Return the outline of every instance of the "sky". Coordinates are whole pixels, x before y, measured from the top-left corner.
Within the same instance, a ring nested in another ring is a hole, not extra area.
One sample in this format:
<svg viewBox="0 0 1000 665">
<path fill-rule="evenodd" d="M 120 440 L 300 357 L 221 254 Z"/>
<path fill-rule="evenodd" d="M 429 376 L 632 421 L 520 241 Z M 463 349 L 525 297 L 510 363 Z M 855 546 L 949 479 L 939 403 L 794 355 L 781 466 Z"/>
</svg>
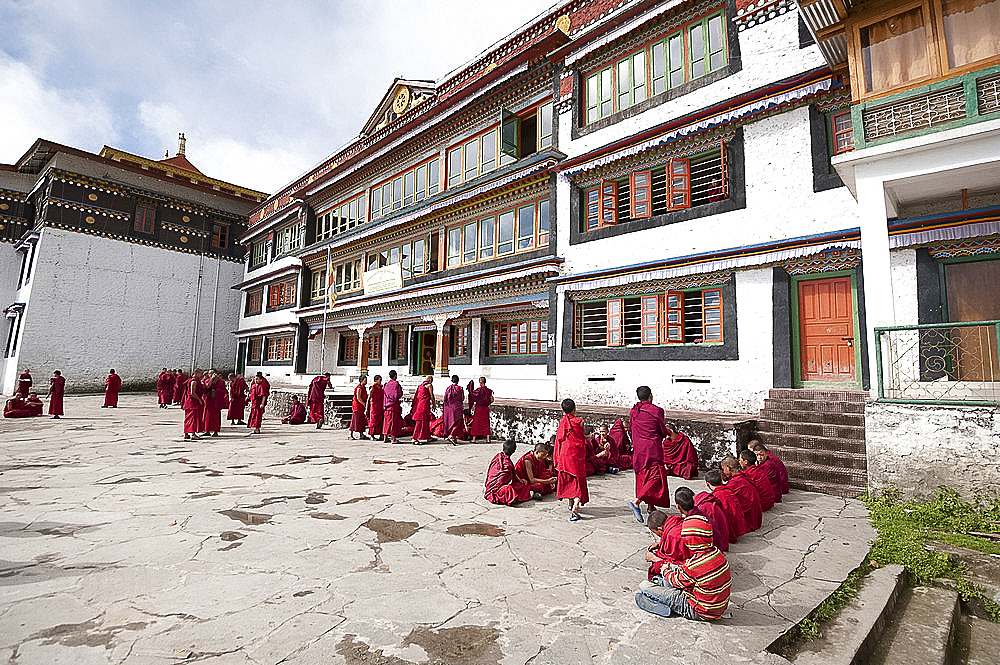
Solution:
<svg viewBox="0 0 1000 665">
<path fill-rule="evenodd" d="M 15 163 L 38 137 L 96 153 L 106 145 L 156 160 L 177 153 L 177 132 L 186 133 L 188 159 L 206 175 L 272 194 L 355 138 L 395 77 L 438 80 L 553 5 L 555 0 L 233 0 L 0 0 L 0 25 L 4 26 L 0 49 L 0 163 Z"/>
</svg>

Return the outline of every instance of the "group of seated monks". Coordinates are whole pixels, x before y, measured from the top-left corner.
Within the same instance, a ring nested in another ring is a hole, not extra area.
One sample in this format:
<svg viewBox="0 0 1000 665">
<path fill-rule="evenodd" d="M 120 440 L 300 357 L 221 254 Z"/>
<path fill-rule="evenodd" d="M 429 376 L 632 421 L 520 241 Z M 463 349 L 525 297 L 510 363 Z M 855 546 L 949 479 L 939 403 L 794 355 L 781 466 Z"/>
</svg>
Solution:
<svg viewBox="0 0 1000 665">
<path fill-rule="evenodd" d="M 43 415 L 44 404 L 38 397 L 36 393 L 29 393 L 26 399 L 16 395 L 6 401 L 3 414 L 5 418 L 20 418 L 38 416 Z"/>
</svg>

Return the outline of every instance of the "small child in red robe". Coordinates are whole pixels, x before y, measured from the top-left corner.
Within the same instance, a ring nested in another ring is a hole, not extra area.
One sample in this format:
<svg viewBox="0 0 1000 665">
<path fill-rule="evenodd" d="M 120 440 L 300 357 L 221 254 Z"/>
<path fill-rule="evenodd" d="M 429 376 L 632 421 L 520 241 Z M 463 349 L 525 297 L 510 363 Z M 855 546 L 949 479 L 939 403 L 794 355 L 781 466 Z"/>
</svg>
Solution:
<svg viewBox="0 0 1000 665">
<path fill-rule="evenodd" d="M 523 455 L 514 466 L 514 477 L 527 485 L 530 491 L 543 495 L 552 493 L 556 490 L 557 478 L 551 463 L 553 447 L 544 443 L 538 443 L 533 450 Z"/>
<path fill-rule="evenodd" d="M 646 561 L 650 563 L 648 570 L 648 579 L 652 580 L 655 576 L 663 574 L 662 568 L 667 564 L 680 564 L 690 556 L 690 552 L 681 540 L 680 534 L 683 522 L 683 515 L 670 515 L 658 510 L 649 511 L 646 523 L 650 531 L 659 538 L 658 542 L 651 544 L 646 553 Z"/>
<path fill-rule="evenodd" d="M 516 443 L 512 440 L 506 440 L 503 445 L 502 450 L 492 459 L 486 476 L 484 492 L 484 498 L 491 503 L 509 505 L 529 500 L 533 495 L 526 484 L 516 479 L 514 475 L 514 465 L 510 458 L 516 449 Z M 540 498 L 539 494 L 533 498 Z"/>
<path fill-rule="evenodd" d="M 581 419 L 575 416 L 576 408 L 574 400 L 567 398 L 562 401 L 561 405 L 565 415 L 559 423 L 554 450 L 554 460 L 557 473 L 557 499 L 569 498 L 570 522 L 581 519 L 579 511 L 581 506 L 589 500 L 587 484 L 587 445 Z"/>
</svg>

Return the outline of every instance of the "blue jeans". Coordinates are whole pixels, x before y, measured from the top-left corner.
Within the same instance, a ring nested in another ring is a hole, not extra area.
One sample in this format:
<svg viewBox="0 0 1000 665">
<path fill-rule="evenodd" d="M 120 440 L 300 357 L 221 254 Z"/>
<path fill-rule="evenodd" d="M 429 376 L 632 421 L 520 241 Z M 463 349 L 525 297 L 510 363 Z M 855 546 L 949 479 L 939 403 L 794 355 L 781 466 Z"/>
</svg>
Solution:
<svg viewBox="0 0 1000 665">
<path fill-rule="evenodd" d="M 699 616 L 688 602 L 682 590 L 671 585 L 661 576 L 657 574 L 652 581 L 655 586 L 640 590 L 635 597 L 637 606 L 646 611 L 665 617 L 676 615 L 693 620 L 699 620 Z"/>
</svg>

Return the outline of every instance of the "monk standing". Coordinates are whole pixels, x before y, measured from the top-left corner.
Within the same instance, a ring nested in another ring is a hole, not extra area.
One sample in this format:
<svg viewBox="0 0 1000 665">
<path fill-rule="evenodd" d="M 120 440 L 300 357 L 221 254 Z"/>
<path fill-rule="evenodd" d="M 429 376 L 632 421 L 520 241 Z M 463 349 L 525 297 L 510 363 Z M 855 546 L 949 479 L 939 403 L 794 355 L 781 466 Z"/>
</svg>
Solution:
<svg viewBox="0 0 1000 665">
<path fill-rule="evenodd" d="M 384 398 L 381 375 L 374 375 L 372 385 L 369 391 L 367 422 L 369 433 L 372 439 L 380 440 L 384 440 L 383 432 Z"/>
<path fill-rule="evenodd" d="M 197 368 L 191 377 L 185 381 L 182 406 L 185 414 L 184 423 L 184 439 L 200 439 L 198 432 L 203 431 L 203 418 L 205 407 L 205 391 L 202 379 L 203 371 Z"/>
<path fill-rule="evenodd" d="M 229 376 L 229 406 L 226 419 L 230 420 L 231 425 L 242 425 L 245 411 L 248 387 L 242 375 L 230 373 Z"/>
<path fill-rule="evenodd" d="M 157 378 L 156 386 L 159 408 L 165 409 L 173 402 L 175 377 L 171 370 L 163 367 Z"/>
<path fill-rule="evenodd" d="M 259 372 L 254 378 L 251 383 L 249 394 L 249 403 L 250 409 L 247 423 L 247 427 L 252 429 L 252 434 L 260 433 L 264 411 L 269 393 L 268 387 L 262 375 Z"/>
<path fill-rule="evenodd" d="M 50 380 L 49 403 L 49 408 L 48 412 L 54 419 L 58 419 L 64 414 L 63 407 L 63 402 L 65 383 L 65 377 L 62 376 L 60 370 L 53 371 L 53 376 Z"/>
<path fill-rule="evenodd" d="M 115 369 L 110 369 L 109 374 L 105 382 L 105 400 L 104 405 L 100 408 L 117 408 L 118 398 L 122 381 L 120 376 L 116 374 Z"/>
<path fill-rule="evenodd" d="M 366 386 L 367 382 L 367 376 L 361 376 L 358 381 L 353 393 L 352 404 L 352 416 L 349 427 L 350 437 L 353 441 L 355 432 L 359 433 L 360 439 L 365 440 L 370 439 L 365 433 L 367 422 L 365 413 L 369 399 L 368 391 Z"/>
<path fill-rule="evenodd" d="M 321 429 L 324 422 L 325 413 L 324 415 L 325 393 L 326 389 L 330 384 L 330 373 L 324 373 L 313 378 L 308 389 L 306 402 L 309 408 L 310 422 L 316 423 L 316 429 Z"/>
<path fill-rule="evenodd" d="M 665 425 L 663 409 L 653 404 L 651 389 L 647 386 L 640 386 L 636 392 L 639 400 L 632 408 L 629 417 L 635 475 L 636 498 L 627 502 L 638 522 L 644 523 L 640 506 L 640 502 L 646 502 L 650 511 L 658 507 L 669 507 L 670 503 L 669 497 L 668 474 L 663 461 L 663 441 L 669 431 Z"/>
<path fill-rule="evenodd" d="M 383 434 L 390 437 L 390 442 L 394 444 L 399 443 L 398 438 L 402 431 L 402 417 L 400 400 L 402 396 L 402 388 L 396 379 L 397 375 L 396 370 L 389 370 L 389 379 L 383 387 Z"/>
<path fill-rule="evenodd" d="M 452 445 L 458 445 L 458 437 L 465 438 L 466 434 L 463 411 L 465 393 L 459 385 L 459 375 L 452 375 L 450 384 L 445 391 L 442 401 L 442 425 L 444 434 Z"/>
<path fill-rule="evenodd" d="M 186 386 L 189 379 L 180 368 L 173 371 L 173 403 L 182 406 L 185 398 L 186 390 Z M 169 400 L 166 404 L 169 405 Z"/>
<path fill-rule="evenodd" d="M 488 444 L 491 440 L 490 419 L 490 406 L 494 401 L 494 394 L 492 390 L 486 387 L 486 377 L 479 377 L 479 387 L 473 389 L 471 380 L 468 387 L 470 407 L 472 408 L 473 417 L 469 432 L 473 442 L 479 437 L 485 436 Z"/>
<path fill-rule="evenodd" d="M 213 370 L 209 370 L 204 380 L 205 390 L 203 425 L 205 435 L 216 437 L 221 430 L 221 412 L 227 400 L 225 382 L 220 375 Z"/>
<path fill-rule="evenodd" d="M 430 428 L 430 424 L 434 402 L 432 383 L 433 376 L 427 375 L 416 391 L 413 400 L 412 416 L 414 420 L 413 441 L 414 445 L 421 445 L 425 443 L 429 443 L 432 439 Z"/>
<path fill-rule="evenodd" d="M 25 368 L 18 378 L 18 382 L 16 392 L 15 394 L 23 400 L 28 397 L 33 381 L 29 369 Z"/>
<path fill-rule="evenodd" d="M 587 473 L 586 459 L 587 455 L 587 445 L 581 419 L 575 416 L 576 406 L 574 400 L 566 397 L 561 404 L 564 414 L 559 424 L 554 449 L 554 459 L 557 472 L 557 498 L 561 499 L 566 498 L 570 500 L 570 522 L 581 519 L 579 512 L 580 506 L 588 502 Z"/>
</svg>

